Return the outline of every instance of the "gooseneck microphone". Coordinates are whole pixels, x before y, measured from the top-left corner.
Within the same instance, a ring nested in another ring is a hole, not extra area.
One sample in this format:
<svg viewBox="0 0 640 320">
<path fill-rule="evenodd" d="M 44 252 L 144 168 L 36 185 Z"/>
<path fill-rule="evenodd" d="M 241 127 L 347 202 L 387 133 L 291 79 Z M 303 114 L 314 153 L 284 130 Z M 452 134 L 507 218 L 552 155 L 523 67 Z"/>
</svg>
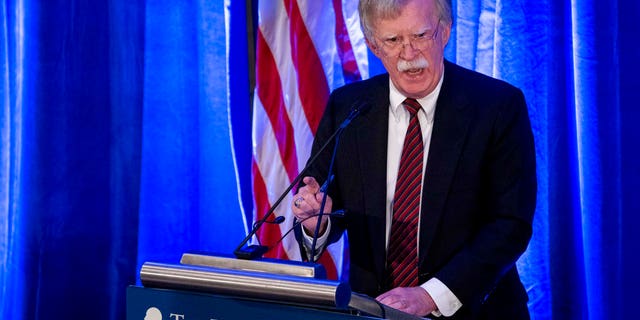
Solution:
<svg viewBox="0 0 640 320">
<path fill-rule="evenodd" d="M 348 116 L 342 123 L 332 137 L 335 137 L 335 143 L 328 171 L 327 178 L 320 191 L 323 192 L 319 213 L 323 213 L 326 203 L 328 195 L 328 189 L 334 177 L 333 174 L 333 168 L 341 135 L 344 130 L 350 123 L 354 119 L 363 112 L 369 109 L 370 107 L 369 103 L 360 108 L 353 108 Z M 311 254 L 309 258 L 310 262 L 315 263 L 317 239 L 318 241 L 323 214 L 318 214 L 316 226 L 313 234 L 313 238 L 310 252 Z"/>
<path fill-rule="evenodd" d="M 368 110 L 371 106 L 369 103 L 360 101 L 355 103 L 349 114 L 334 133 L 330 136 L 313 157 L 310 158 L 305 166 L 293 180 L 289 186 L 285 190 L 269 209 L 261 219 L 254 224 L 252 229 L 244 239 L 240 243 L 234 251 L 234 255 L 238 258 L 251 260 L 259 258 L 270 249 L 268 246 L 258 245 L 251 245 L 244 247 L 247 243 L 258 231 L 284 199 L 287 195 L 300 181 L 304 176 L 310 167 L 334 139 L 357 117 Z M 318 228 L 313 238 L 317 238 Z M 327 200 L 323 198 L 323 204 Z M 324 210 L 324 204 L 321 209 Z M 319 219 L 323 216 L 320 214 Z M 315 244 L 316 239 L 313 240 Z"/>
<path fill-rule="evenodd" d="M 277 217 L 272 221 L 265 221 L 266 223 L 275 224 L 280 224 L 285 221 L 285 217 L 283 216 L 279 216 Z"/>
</svg>

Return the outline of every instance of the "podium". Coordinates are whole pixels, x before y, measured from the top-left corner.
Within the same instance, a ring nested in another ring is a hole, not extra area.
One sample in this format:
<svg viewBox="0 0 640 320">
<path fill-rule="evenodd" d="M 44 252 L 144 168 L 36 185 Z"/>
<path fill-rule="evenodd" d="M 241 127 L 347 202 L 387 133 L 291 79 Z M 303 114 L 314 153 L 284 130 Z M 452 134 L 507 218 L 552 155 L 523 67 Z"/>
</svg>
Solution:
<svg viewBox="0 0 640 320">
<path fill-rule="evenodd" d="M 325 280 L 325 272 L 321 265 L 269 259 L 254 260 L 243 260 L 222 256 L 185 253 L 182 257 L 180 264 L 165 264 L 149 262 L 144 263 L 140 271 L 140 278 L 143 286 L 129 286 L 126 291 L 126 315 L 128 320 L 151 320 L 172 319 L 179 320 L 202 319 L 212 320 L 241 319 L 371 319 L 421 319 L 416 317 L 382 305 L 372 298 L 352 292 L 346 282 Z"/>
<path fill-rule="evenodd" d="M 217 320 L 236 319 L 271 319 L 275 320 L 288 319 L 306 319 L 310 320 L 325 319 L 345 320 L 350 319 L 380 319 L 372 317 L 352 315 L 334 310 L 315 308 L 298 305 L 220 295 L 178 290 L 157 289 L 131 286 L 127 290 L 127 320 L 156 320 L 165 319 L 179 320 L 202 319 L 206 320 L 213 319 Z M 154 313 L 162 315 L 160 317 L 152 318 Z"/>
</svg>

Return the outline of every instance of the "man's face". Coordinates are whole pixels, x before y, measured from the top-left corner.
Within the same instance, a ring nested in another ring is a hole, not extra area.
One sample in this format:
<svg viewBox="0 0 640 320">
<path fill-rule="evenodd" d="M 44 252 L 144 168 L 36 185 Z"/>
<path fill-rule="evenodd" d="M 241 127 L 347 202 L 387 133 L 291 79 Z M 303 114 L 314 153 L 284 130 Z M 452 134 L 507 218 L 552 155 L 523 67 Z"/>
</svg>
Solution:
<svg viewBox="0 0 640 320">
<path fill-rule="evenodd" d="M 376 56 L 380 59 L 388 72 L 391 80 L 399 91 L 409 98 L 421 98 L 432 92 L 438 84 L 444 70 L 443 61 L 444 49 L 448 41 L 452 26 L 439 20 L 439 13 L 435 5 L 435 0 L 412 0 L 402 9 L 400 15 L 396 18 L 373 21 L 373 35 L 371 39 L 367 39 L 367 43 Z"/>
</svg>

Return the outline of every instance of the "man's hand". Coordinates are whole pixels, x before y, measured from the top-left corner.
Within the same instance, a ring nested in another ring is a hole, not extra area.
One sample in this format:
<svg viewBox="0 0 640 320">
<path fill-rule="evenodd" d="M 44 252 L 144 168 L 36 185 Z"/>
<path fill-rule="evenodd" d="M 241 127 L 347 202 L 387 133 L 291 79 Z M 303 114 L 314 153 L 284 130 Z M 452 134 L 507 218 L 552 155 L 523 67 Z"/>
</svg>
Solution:
<svg viewBox="0 0 640 320">
<path fill-rule="evenodd" d="M 293 200 L 291 204 L 293 214 L 295 215 L 298 220 L 304 220 L 302 223 L 307 234 L 310 235 L 315 232 L 317 222 L 317 218 L 309 218 L 320 213 L 321 203 L 324 193 L 320 191 L 320 186 L 314 177 L 305 177 L 302 181 L 306 184 L 299 189 L 297 194 L 293 196 Z M 325 213 L 330 213 L 332 208 L 332 199 L 328 196 L 327 199 L 324 210 Z M 321 225 L 320 234 L 323 234 L 326 228 L 328 217 L 323 215 Z"/>
<path fill-rule="evenodd" d="M 399 287 L 382 294 L 376 298 L 377 301 L 388 306 L 410 314 L 422 317 L 431 313 L 437 309 L 437 307 L 429 294 L 421 287 Z"/>
</svg>

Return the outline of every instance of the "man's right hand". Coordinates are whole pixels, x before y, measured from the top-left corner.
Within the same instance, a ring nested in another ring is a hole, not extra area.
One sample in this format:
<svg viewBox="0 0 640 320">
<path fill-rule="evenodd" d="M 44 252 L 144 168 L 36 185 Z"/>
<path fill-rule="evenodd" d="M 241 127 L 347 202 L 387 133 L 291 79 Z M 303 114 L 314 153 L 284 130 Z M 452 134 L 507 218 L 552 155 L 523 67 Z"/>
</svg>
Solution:
<svg viewBox="0 0 640 320">
<path fill-rule="evenodd" d="M 303 177 L 304 186 L 298 189 L 298 193 L 293 196 L 293 200 L 291 204 L 292 211 L 298 220 L 303 221 L 302 224 L 307 235 L 312 236 L 315 231 L 317 222 L 317 218 L 312 218 L 320 212 L 321 203 L 324 193 L 320 191 L 320 186 L 314 177 Z M 326 228 L 328 217 L 329 216 L 325 215 L 322 218 L 319 236 L 323 234 Z M 324 210 L 326 214 L 330 213 L 332 208 L 332 199 L 328 196 Z"/>
</svg>

